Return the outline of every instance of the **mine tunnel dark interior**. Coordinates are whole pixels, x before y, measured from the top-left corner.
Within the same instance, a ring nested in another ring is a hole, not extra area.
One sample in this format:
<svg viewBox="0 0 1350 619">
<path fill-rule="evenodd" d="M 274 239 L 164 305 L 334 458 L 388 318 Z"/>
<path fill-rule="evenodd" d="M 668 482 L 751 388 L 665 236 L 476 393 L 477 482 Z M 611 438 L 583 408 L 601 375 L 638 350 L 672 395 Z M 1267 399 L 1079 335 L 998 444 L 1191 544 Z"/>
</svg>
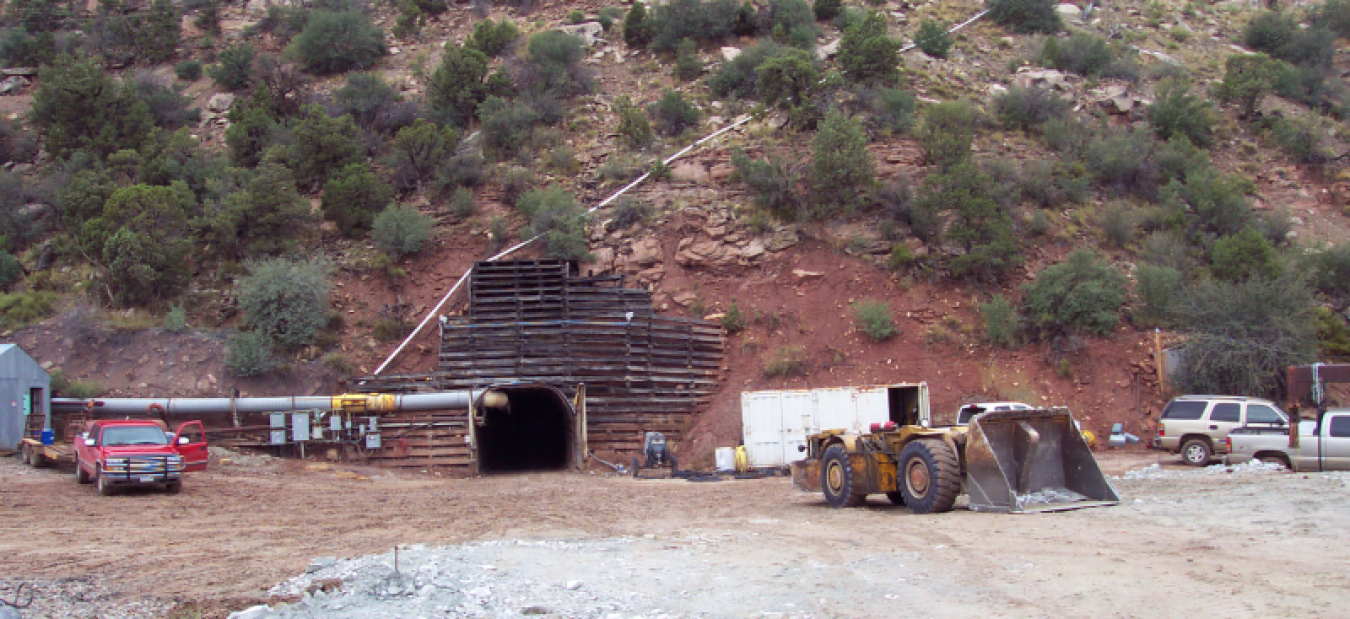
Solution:
<svg viewBox="0 0 1350 619">
<path fill-rule="evenodd" d="M 506 390 L 509 404 L 506 409 L 486 409 L 485 414 L 486 424 L 476 428 L 479 470 L 483 473 L 562 469 L 568 467 L 573 437 L 571 412 L 567 402 L 554 390 L 542 388 L 518 388 Z"/>
</svg>

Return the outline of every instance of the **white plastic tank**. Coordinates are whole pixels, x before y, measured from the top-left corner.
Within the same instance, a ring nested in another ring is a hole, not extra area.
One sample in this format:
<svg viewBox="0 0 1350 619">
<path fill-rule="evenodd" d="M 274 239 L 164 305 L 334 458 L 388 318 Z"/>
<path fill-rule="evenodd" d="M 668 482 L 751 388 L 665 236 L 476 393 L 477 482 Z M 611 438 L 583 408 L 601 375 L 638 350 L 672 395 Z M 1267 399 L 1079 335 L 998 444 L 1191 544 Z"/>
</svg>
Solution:
<svg viewBox="0 0 1350 619">
<path fill-rule="evenodd" d="M 719 447 L 715 449 L 715 465 L 718 472 L 726 473 L 735 471 L 735 449 L 731 447 Z"/>
</svg>

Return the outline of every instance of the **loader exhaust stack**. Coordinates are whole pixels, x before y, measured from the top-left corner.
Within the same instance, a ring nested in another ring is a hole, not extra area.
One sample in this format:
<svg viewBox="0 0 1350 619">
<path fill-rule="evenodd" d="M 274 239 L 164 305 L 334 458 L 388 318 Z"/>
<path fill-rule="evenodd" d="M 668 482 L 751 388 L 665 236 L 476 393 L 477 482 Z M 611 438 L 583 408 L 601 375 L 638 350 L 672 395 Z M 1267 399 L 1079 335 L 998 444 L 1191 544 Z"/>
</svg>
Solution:
<svg viewBox="0 0 1350 619">
<path fill-rule="evenodd" d="M 1051 408 L 1031 411 L 988 412 L 971 421 L 965 452 L 970 509 L 974 511 L 1006 513 L 1023 513 L 1066 510 L 1119 504 L 1119 494 L 1105 477 L 1067 409 Z"/>
</svg>

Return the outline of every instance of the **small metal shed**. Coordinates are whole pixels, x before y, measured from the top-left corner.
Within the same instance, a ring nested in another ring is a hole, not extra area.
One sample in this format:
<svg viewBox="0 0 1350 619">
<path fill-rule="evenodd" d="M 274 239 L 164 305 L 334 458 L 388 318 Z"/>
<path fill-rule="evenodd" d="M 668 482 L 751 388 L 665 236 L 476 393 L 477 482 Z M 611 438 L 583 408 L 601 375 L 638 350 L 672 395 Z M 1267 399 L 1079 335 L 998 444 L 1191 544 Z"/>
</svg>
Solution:
<svg viewBox="0 0 1350 619">
<path fill-rule="evenodd" d="M 28 415 L 35 414 L 47 419 L 50 405 L 50 375 L 20 347 L 14 344 L 0 344 L 0 450 L 16 450 L 24 434 L 25 422 Z"/>
</svg>

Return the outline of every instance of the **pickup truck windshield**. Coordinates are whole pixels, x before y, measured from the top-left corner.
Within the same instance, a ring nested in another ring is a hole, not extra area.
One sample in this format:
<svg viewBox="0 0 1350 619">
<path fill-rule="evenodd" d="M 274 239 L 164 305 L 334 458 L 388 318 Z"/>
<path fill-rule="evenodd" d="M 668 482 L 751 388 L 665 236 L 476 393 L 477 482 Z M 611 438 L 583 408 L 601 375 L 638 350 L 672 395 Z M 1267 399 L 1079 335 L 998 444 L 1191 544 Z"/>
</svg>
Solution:
<svg viewBox="0 0 1350 619">
<path fill-rule="evenodd" d="M 102 443 L 106 446 L 129 445 L 163 445 L 168 444 L 168 439 L 163 431 L 158 426 L 128 426 L 124 427 L 109 427 L 104 429 L 102 436 Z"/>
</svg>

